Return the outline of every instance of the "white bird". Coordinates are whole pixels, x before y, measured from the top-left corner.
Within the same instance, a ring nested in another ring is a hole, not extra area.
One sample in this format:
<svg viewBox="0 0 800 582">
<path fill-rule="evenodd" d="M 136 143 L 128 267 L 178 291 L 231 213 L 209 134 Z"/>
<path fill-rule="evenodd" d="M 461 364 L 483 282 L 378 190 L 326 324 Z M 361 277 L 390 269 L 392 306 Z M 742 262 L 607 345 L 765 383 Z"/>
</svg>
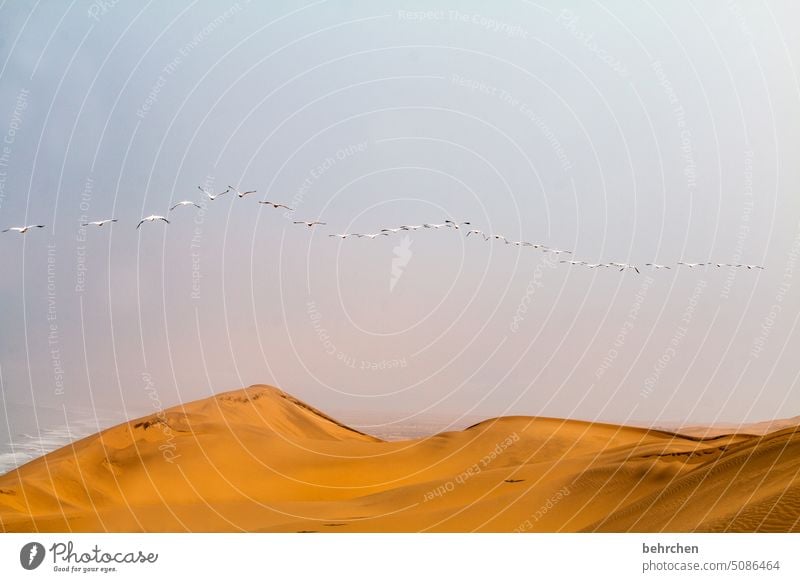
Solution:
<svg viewBox="0 0 800 582">
<path fill-rule="evenodd" d="M 706 263 L 696 263 L 678 262 L 678 265 L 682 265 L 691 268 L 693 268 L 706 265 Z"/>
<path fill-rule="evenodd" d="M 659 269 L 671 269 L 671 267 L 664 265 L 652 263 L 646 263 L 646 266 L 650 266 L 654 269 L 658 270 Z"/>
<path fill-rule="evenodd" d="M 565 254 L 571 254 L 571 251 L 562 250 L 549 248 L 543 248 L 543 251 L 552 253 L 556 255 Z"/>
<path fill-rule="evenodd" d="M 400 229 L 405 231 L 412 230 L 417 230 L 424 227 L 421 225 L 401 225 Z"/>
<path fill-rule="evenodd" d="M 620 269 L 618 270 L 621 272 L 625 271 L 627 269 L 634 269 L 637 274 L 641 273 L 636 265 L 628 264 L 622 264 Z M 620 264 L 612 264 L 615 266 L 620 266 Z"/>
<path fill-rule="evenodd" d="M 229 187 L 228 185 L 229 190 L 233 190 L 238 196 L 240 198 L 242 198 L 249 194 L 255 193 L 258 191 L 254 190 L 250 191 L 245 191 L 243 192 L 229 185 Z"/>
<path fill-rule="evenodd" d="M 151 216 L 144 217 L 138 224 L 136 228 L 138 229 L 144 222 L 151 222 L 159 220 L 166 222 L 168 225 L 171 222 L 166 218 L 162 216 L 156 215 L 149 215 Z"/>
<path fill-rule="evenodd" d="M 490 237 L 480 230 L 475 229 L 467 232 L 466 236 L 468 237 L 469 235 L 474 234 L 482 236 L 486 242 L 487 241 L 490 240 Z"/>
<path fill-rule="evenodd" d="M 328 223 L 317 221 L 295 221 L 292 223 L 297 224 L 301 224 L 305 225 L 310 228 L 317 225 L 325 225 Z"/>
<path fill-rule="evenodd" d="M 757 265 L 753 265 L 739 264 L 741 265 L 736 265 L 736 267 L 743 267 L 749 269 L 765 269 L 765 267 Z"/>
<path fill-rule="evenodd" d="M 178 202 L 171 207 L 170 206 L 169 211 L 174 211 L 177 207 L 182 206 L 194 206 L 199 209 L 203 208 L 198 204 L 192 201 L 187 200 L 183 200 L 183 201 Z"/>
<path fill-rule="evenodd" d="M 395 233 L 399 232 L 403 230 L 402 228 L 385 228 L 381 230 L 381 232 L 390 233 Z"/>
<path fill-rule="evenodd" d="M 345 239 L 356 235 L 349 233 L 343 233 L 341 234 L 331 234 L 327 235 L 330 237 L 334 237 L 342 239 Z"/>
<path fill-rule="evenodd" d="M 212 201 L 213 201 L 220 196 L 229 192 L 230 188 L 227 189 L 217 194 L 214 194 L 203 188 L 199 186 L 198 185 L 198 189 L 202 192 Z"/>
<path fill-rule="evenodd" d="M 117 219 L 113 218 L 112 219 L 108 219 L 83 223 L 81 223 L 81 226 L 96 226 L 101 227 L 106 224 L 108 223 L 112 223 L 117 222 Z"/>
<path fill-rule="evenodd" d="M 45 225 L 40 225 L 31 225 L 20 227 L 11 227 L 3 230 L 2 232 L 6 232 L 13 231 L 18 233 L 23 234 L 27 233 L 30 229 L 35 228 L 45 228 Z"/>
<path fill-rule="evenodd" d="M 471 222 L 464 222 L 458 223 L 454 221 L 450 220 L 445 220 L 445 224 L 451 227 L 456 229 L 460 229 L 460 225 L 471 225 Z"/>
<path fill-rule="evenodd" d="M 572 265 L 586 265 L 588 264 L 584 261 L 576 260 L 561 260 L 560 263 L 566 263 Z"/>
<path fill-rule="evenodd" d="M 430 224 L 426 223 L 422 225 L 422 227 L 430 229 L 430 228 L 437 229 L 438 229 L 446 227 L 450 227 L 446 224 Z"/>
<path fill-rule="evenodd" d="M 280 208 L 284 208 L 288 210 L 289 211 L 293 211 L 293 209 L 286 205 L 269 201 L 259 201 L 259 204 L 262 204 L 271 206 L 276 209 Z"/>
<path fill-rule="evenodd" d="M 503 239 L 501 240 L 505 241 L 505 244 L 509 244 L 509 241 L 504 236 L 500 235 L 494 235 L 491 237 L 498 240 Z"/>
<path fill-rule="evenodd" d="M 389 236 L 389 232 L 379 232 L 381 233 L 368 234 L 364 234 L 356 233 L 352 236 L 355 236 L 359 238 L 368 238 L 373 239 L 379 236 Z"/>
</svg>

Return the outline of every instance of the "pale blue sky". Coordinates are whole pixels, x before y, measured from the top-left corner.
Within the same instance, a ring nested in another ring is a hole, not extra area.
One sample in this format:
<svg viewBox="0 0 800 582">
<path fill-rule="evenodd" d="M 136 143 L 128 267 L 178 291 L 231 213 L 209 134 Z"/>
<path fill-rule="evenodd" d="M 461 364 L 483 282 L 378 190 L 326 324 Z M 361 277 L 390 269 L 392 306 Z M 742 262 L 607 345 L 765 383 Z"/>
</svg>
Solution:
<svg viewBox="0 0 800 582">
<path fill-rule="evenodd" d="M 617 421 L 740 421 L 800 415 L 797 246 L 800 234 L 800 91 L 795 2 L 556 3 L 370 2 L 256 3 L 8 2 L 0 5 L 0 139 L 10 139 L 0 171 L 0 226 L 44 222 L 47 231 L 0 236 L 0 379 L 8 418 L 31 419 L 30 405 L 142 410 L 157 400 L 167 405 L 254 383 L 271 383 L 333 413 L 537 414 Z M 350 230 L 371 232 L 404 223 L 440 222 L 449 217 L 472 221 L 477 228 L 566 249 L 587 260 L 674 263 L 679 260 L 759 263 L 767 271 L 693 270 L 627 273 L 569 268 L 532 249 L 515 249 L 443 231 L 411 233 L 407 263 L 391 289 L 398 237 L 337 242 L 326 234 Z M 198 199 L 197 184 L 258 189 L 252 199 L 219 198 L 202 215 L 181 207 L 171 223 L 134 227 L 142 215 L 163 213 L 177 199 Z M 297 219 L 321 219 L 329 225 L 312 233 L 255 201 L 264 197 L 295 205 Z M 114 215 L 120 223 L 81 234 L 77 223 Z"/>
</svg>

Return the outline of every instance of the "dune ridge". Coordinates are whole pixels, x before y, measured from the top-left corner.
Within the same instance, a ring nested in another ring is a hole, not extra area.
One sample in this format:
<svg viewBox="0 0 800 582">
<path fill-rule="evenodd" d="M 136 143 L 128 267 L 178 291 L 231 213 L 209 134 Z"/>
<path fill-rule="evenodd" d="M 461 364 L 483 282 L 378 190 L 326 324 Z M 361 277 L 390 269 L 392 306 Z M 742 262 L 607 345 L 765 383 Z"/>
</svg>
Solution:
<svg viewBox="0 0 800 582">
<path fill-rule="evenodd" d="M 0 476 L 0 531 L 138 531 L 391 532 L 448 531 L 533 532 L 800 531 L 800 427 L 792 427 L 765 434 L 682 435 L 674 432 L 552 418 L 514 416 L 488 420 L 465 429 L 414 440 L 388 442 L 354 430 L 275 387 L 258 385 L 185 404 L 116 426 L 76 442 Z"/>
</svg>

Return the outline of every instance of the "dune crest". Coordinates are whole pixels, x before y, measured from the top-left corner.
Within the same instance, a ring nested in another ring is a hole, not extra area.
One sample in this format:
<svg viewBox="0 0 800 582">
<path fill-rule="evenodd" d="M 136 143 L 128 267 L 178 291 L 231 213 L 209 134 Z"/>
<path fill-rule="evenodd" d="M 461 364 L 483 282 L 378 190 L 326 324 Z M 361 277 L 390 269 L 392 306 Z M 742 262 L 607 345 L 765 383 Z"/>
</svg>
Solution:
<svg viewBox="0 0 800 582">
<path fill-rule="evenodd" d="M 733 434 L 702 437 L 614 425 L 536 417 L 508 417 L 484 421 L 466 429 L 411 441 L 385 442 L 350 428 L 277 388 L 261 385 L 216 395 L 127 422 L 71 444 L 0 477 L 0 531 L 633 531 L 800 531 L 800 428 L 787 428 L 764 436 Z"/>
</svg>

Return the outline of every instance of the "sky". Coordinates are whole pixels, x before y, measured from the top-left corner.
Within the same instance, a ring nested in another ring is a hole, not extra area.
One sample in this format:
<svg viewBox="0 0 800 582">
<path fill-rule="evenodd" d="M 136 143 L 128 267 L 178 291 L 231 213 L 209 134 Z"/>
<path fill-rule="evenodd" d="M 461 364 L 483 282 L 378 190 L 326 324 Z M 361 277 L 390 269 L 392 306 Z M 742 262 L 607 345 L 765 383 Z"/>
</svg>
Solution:
<svg viewBox="0 0 800 582">
<path fill-rule="evenodd" d="M 790 0 L 763 2 L 485 2 L 140 2 L 97 0 L 93 2 L 3 2 L 0 9 L 0 228 L 35 223 L 46 229 L 0 235 L 0 435 L 45 422 L 54 410 L 92 410 L 129 416 L 257 383 L 272 384 L 340 418 L 485 417 L 516 414 L 660 424 L 758 421 L 799 415 L 800 283 L 800 41 L 793 30 L 800 7 Z M 403 224 L 440 223 L 447 219 L 470 222 L 473 228 L 573 252 L 560 255 L 464 236 L 466 229 L 421 230 L 373 239 L 331 239 L 329 233 L 374 232 Z M 564 259 L 637 263 L 642 273 L 568 266 Z M 765 270 L 674 268 L 677 261 L 758 264 Z M 137 222 L 186 198 L 203 204 L 170 212 L 171 224 Z M 258 193 L 206 201 L 197 186 L 219 191 L 231 185 Z M 81 221 L 118 218 L 112 227 L 82 229 Z M 293 213 L 257 204 L 258 199 L 286 203 Z M 293 220 L 320 220 L 327 224 L 310 229 Z M 648 261 L 674 266 L 653 272 Z"/>
</svg>

